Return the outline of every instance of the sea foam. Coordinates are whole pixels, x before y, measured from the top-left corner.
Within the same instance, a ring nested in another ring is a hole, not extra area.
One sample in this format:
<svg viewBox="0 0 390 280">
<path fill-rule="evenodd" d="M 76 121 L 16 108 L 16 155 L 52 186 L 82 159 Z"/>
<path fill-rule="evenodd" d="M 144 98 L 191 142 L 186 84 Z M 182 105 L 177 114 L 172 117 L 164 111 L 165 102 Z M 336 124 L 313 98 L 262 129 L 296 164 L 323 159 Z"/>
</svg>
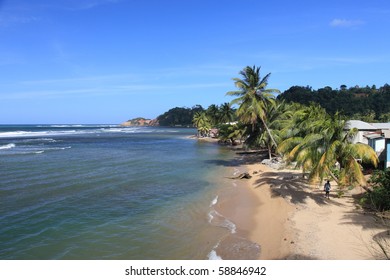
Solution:
<svg viewBox="0 0 390 280">
<path fill-rule="evenodd" d="M 236 225 L 231 221 L 222 215 L 214 209 L 209 212 L 208 216 L 209 220 L 208 218 L 209 223 L 215 226 L 222 227 L 229 229 L 232 234 L 236 233 Z"/>
<path fill-rule="evenodd" d="M 212 201 L 210 205 L 210 207 L 211 207 L 217 204 L 218 202 L 218 197 L 219 199 L 218 194 Z"/>
<path fill-rule="evenodd" d="M 208 259 L 211 260 L 221 260 L 223 259 L 219 256 L 217 254 L 215 250 L 212 250 L 208 255 Z"/>
<path fill-rule="evenodd" d="M 0 150 L 9 149 L 11 149 L 17 146 L 13 143 L 11 143 L 6 145 L 0 146 Z"/>
</svg>

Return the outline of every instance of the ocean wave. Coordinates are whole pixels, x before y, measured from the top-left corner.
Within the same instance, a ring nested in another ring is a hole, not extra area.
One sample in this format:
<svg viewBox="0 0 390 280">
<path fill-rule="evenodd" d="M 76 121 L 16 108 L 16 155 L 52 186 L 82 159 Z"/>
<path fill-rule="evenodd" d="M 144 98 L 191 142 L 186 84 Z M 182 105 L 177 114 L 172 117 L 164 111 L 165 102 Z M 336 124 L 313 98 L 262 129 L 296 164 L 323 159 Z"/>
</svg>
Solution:
<svg viewBox="0 0 390 280">
<path fill-rule="evenodd" d="M 210 207 L 211 207 L 217 204 L 218 202 L 218 200 L 219 196 L 217 195 L 212 201 L 210 205 Z"/>
<path fill-rule="evenodd" d="M 24 129 L 13 131 L 4 131 L 0 132 L 0 138 L 32 138 L 53 139 L 49 137 L 58 136 L 85 135 L 89 135 L 107 133 L 122 133 L 126 134 L 141 133 L 177 133 L 179 130 L 168 130 L 154 129 L 147 127 L 121 127 L 117 125 L 49 125 L 45 126 L 36 126 L 32 128 L 28 127 Z"/>
<path fill-rule="evenodd" d="M 225 217 L 215 210 L 214 209 L 209 212 L 208 217 L 209 218 L 208 220 L 210 224 L 216 226 L 225 228 L 229 229 L 229 230 L 232 234 L 236 233 L 236 225 L 231 221 Z"/>
<path fill-rule="evenodd" d="M 0 150 L 3 150 L 15 148 L 17 146 L 13 143 L 11 143 L 6 145 L 0 146 Z"/>
<path fill-rule="evenodd" d="M 39 142 L 48 143 L 52 143 L 61 142 L 61 140 L 56 140 L 52 138 L 31 138 L 29 139 L 25 139 L 19 140 L 19 143 L 25 143 L 23 144 L 30 143 L 35 143 Z"/>
<path fill-rule="evenodd" d="M 0 134 L 0 138 L 18 138 L 35 137 L 39 137 L 58 136 L 66 135 L 81 134 L 88 133 L 88 131 L 78 130 L 68 130 L 54 131 L 49 130 L 45 131 L 22 131 L 2 132 Z"/>
<path fill-rule="evenodd" d="M 55 147 L 43 149 L 46 151 L 49 150 L 63 150 L 70 149 L 73 147 L 69 146 L 65 146 L 67 147 Z"/>
<path fill-rule="evenodd" d="M 217 253 L 215 250 L 215 247 L 208 255 L 208 259 L 211 260 L 222 260 L 222 259 Z"/>
<path fill-rule="evenodd" d="M 108 125 L 100 124 L 95 124 L 97 125 L 91 124 L 55 124 L 51 125 L 39 125 L 35 127 L 46 128 L 46 127 L 57 128 L 92 128 L 97 127 L 95 128 L 106 127 L 117 127 L 120 125 L 106 124 Z"/>
<path fill-rule="evenodd" d="M 9 144 L 4 146 L 0 146 L 1 153 L 4 155 L 20 155 L 37 154 L 41 154 L 45 152 L 58 151 L 70 149 L 72 148 L 72 146 L 56 147 L 47 147 L 39 145 L 35 146 L 23 146 L 18 145 L 17 148 L 15 144 Z"/>
</svg>

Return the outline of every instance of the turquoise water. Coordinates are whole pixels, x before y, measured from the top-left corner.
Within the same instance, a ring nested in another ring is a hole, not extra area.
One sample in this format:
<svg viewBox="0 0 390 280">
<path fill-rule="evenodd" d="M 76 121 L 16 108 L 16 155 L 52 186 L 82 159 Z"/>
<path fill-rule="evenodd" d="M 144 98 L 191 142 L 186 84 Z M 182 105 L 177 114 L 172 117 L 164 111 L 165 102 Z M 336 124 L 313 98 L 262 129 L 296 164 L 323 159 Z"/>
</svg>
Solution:
<svg viewBox="0 0 390 280">
<path fill-rule="evenodd" d="M 211 222 L 210 209 L 216 201 L 218 190 L 221 186 L 213 179 L 213 175 L 225 168 L 221 162 L 227 162 L 233 157 L 231 152 L 215 144 L 198 142 L 187 137 L 196 133 L 194 129 L 150 128 L 127 128 L 103 125 L 74 125 L 6 126 L 2 125 L 0 132 L 0 259 L 207 259 L 221 237 L 231 230 L 228 223 L 216 225 Z"/>
</svg>

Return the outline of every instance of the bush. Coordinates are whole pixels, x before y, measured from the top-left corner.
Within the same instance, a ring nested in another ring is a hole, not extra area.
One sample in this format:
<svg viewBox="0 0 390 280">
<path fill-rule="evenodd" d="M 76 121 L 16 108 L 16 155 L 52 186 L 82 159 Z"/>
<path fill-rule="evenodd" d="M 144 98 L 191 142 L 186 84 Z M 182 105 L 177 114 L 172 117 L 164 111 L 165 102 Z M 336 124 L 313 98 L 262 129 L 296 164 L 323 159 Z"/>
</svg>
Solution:
<svg viewBox="0 0 390 280">
<path fill-rule="evenodd" d="M 378 211 L 386 211 L 390 210 L 390 168 L 388 168 L 384 171 L 380 170 L 374 172 L 369 181 L 372 186 L 372 191 L 367 193 L 364 200 L 369 203 Z"/>
</svg>

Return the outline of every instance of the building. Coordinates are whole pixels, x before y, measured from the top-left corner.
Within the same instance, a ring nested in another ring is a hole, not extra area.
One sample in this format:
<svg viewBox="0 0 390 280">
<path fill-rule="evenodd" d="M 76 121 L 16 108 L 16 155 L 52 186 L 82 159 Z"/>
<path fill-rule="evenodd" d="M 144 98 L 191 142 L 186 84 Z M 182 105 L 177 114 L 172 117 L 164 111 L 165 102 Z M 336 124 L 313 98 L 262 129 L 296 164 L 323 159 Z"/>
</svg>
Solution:
<svg viewBox="0 0 390 280">
<path fill-rule="evenodd" d="M 370 146 L 374 149 L 378 156 L 380 163 L 380 165 L 386 168 L 390 167 L 390 123 L 368 123 L 358 120 L 351 120 L 346 122 L 346 130 L 353 128 L 359 129 L 357 134 L 352 141 L 354 143 L 362 143 L 366 144 Z"/>
<path fill-rule="evenodd" d="M 388 130 L 384 130 L 385 146 L 386 155 L 384 163 L 385 170 L 387 168 L 390 168 L 390 129 Z"/>
</svg>

